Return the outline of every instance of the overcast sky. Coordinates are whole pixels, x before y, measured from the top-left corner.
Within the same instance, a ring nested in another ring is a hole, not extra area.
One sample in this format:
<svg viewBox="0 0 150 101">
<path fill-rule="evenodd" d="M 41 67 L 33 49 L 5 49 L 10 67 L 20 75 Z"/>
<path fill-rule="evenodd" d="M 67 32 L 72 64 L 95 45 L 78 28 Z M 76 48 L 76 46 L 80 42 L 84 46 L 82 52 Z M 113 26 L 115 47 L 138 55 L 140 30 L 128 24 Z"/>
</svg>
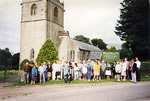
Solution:
<svg viewBox="0 0 150 101">
<path fill-rule="evenodd" d="M 123 0 L 64 0 L 65 2 L 65 24 L 64 29 L 69 31 L 70 32 L 70 36 L 73 37 L 76 35 L 80 35 L 81 34 L 92 39 L 93 38 L 100 38 L 104 40 L 104 42 L 108 44 L 108 48 L 112 45 L 116 46 L 118 49 L 122 43 L 117 35 L 114 33 L 116 24 L 120 14 L 120 2 Z M 8 47 L 9 48 L 11 52 L 15 53 L 20 51 L 20 29 L 21 9 L 21 5 L 20 7 L 21 0 L 0 0 L 0 48 L 4 48 Z"/>
</svg>

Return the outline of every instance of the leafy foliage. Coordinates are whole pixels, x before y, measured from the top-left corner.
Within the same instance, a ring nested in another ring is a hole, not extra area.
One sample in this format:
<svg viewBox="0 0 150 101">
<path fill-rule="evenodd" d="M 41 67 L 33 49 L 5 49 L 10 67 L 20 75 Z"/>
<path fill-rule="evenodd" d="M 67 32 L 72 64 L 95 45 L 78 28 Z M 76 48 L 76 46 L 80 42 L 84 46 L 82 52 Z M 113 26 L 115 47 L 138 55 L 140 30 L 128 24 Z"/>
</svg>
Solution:
<svg viewBox="0 0 150 101">
<path fill-rule="evenodd" d="M 3 49 L 5 50 L 1 49 L 0 50 L 0 66 L 6 66 L 11 65 L 12 61 L 12 57 L 11 59 L 12 56 L 8 48 Z"/>
<path fill-rule="evenodd" d="M 86 37 L 82 35 L 78 35 L 76 36 L 72 39 L 77 40 L 88 44 L 92 44 L 90 42 L 90 38 Z"/>
<path fill-rule="evenodd" d="M 127 48 L 127 44 L 125 43 L 123 43 L 120 50 L 118 50 L 120 53 L 120 57 L 121 59 L 128 58 L 128 60 L 131 60 L 133 57 L 133 52 L 129 49 Z"/>
<path fill-rule="evenodd" d="M 53 42 L 49 39 L 47 40 L 46 41 L 40 50 L 38 55 L 36 59 L 36 61 L 39 65 L 40 64 L 44 62 L 46 62 L 46 63 L 50 61 L 51 62 L 53 63 L 54 61 L 58 60 L 58 53 L 55 47 Z"/>
<path fill-rule="evenodd" d="M 133 52 L 133 56 L 136 56 L 140 58 L 145 60 L 146 59 L 150 59 L 149 53 L 150 51 L 150 44 L 149 37 L 150 39 L 148 28 L 149 25 L 148 24 L 149 5 L 149 4 L 148 0 L 124 0 L 121 4 L 122 6 L 120 18 L 118 21 L 118 24 L 116 25 L 116 29 L 115 33 L 119 36 L 121 40 L 126 42 L 126 47 L 127 49 L 132 51 Z"/>
<path fill-rule="evenodd" d="M 109 51 L 117 51 L 115 46 L 111 46 L 108 50 Z"/>
<path fill-rule="evenodd" d="M 107 48 L 106 49 L 107 45 L 102 39 L 100 39 L 94 38 L 96 39 L 92 39 L 91 41 L 94 46 L 98 46 L 98 48 L 102 50 L 106 50 Z"/>
</svg>

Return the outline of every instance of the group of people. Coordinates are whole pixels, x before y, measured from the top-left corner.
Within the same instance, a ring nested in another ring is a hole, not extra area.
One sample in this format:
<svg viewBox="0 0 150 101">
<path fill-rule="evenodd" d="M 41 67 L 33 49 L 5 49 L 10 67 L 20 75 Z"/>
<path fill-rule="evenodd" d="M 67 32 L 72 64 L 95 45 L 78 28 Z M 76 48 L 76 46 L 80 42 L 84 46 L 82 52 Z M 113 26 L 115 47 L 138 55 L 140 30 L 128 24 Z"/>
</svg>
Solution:
<svg viewBox="0 0 150 101">
<path fill-rule="evenodd" d="M 139 81 L 141 80 L 140 71 L 141 67 L 141 63 L 137 57 L 136 56 L 135 60 L 133 59 L 129 61 L 128 62 L 126 57 L 125 59 L 115 62 L 117 61 L 114 62 L 112 66 L 112 70 L 114 75 L 114 77 L 117 81 L 121 81 L 119 80 L 121 79 L 125 81 L 126 79 L 130 80 L 135 83 L 137 82 L 135 81 Z"/>
<path fill-rule="evenodd" d="M 68 81 L 69 83 L 73 80 L 86 80 L 90 81 L 91 80 L 95 81 L 102 80 L 107 78 L 108 80 L 111 76 L 111 78 L 115 78 L 117 81 L 124 80 L 128 79 L 134 82 L 136 82 L 136 80 L 140 81 L 140 72 L 141 62 L 140 62 L 137 57 L 135 62 L 133 58 L 130 62 L 126 60 L 128 59 L 126 58 L 118 61 L 116 61 L 111 65 L 108 60 L 105 64 L 105 62 L 103 59 L 102 61 L 96 60 L 91 61 L 91 60 L 79 62 L 78 63 L 74 62 L 67 62 L 69 61 L 63 62 L 58 61 L 51 64 L 49 61 L 46 65 L 46 62 L 40 64 L 40 66 L 39 67 L 37 63 L 34 63 L 34 66 L 31 68 L 27 62 L 24 68 L 24 83 L 28 83 L 35 84 L 36 82 L 43 83 L 41 82 L 45 83 L 46 81 L 53 80 L 63 80 L 67 83 Z"/>
</svg>

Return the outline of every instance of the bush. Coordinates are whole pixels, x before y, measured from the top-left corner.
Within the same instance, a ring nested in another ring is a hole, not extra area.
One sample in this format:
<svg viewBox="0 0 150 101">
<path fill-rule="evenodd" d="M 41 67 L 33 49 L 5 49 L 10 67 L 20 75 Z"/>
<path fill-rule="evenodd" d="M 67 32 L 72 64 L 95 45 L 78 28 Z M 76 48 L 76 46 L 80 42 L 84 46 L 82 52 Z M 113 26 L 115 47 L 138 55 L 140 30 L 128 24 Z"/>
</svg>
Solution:
<svg viewBox="0 0 150 101">
<path fill-rule="evenodd" d="M 36 61 L 39 65 L 40 64 L 44 62 L 46 62 L 46 63 L 50 61 L 52 64 L 53 62 L 58 60 L 58 53 L 55 47 L 53 42 L 49 39 L 47 40 L 46 41 L 40 50 L 36 59 Z"/>
<path fill-rule="evenodd" d="M 143 63 L 142 61 L 141 70 L 141 74 L 142 76 L 146 76 L 150 77 L 150 61 L 144 61 Z"/>
</svg>

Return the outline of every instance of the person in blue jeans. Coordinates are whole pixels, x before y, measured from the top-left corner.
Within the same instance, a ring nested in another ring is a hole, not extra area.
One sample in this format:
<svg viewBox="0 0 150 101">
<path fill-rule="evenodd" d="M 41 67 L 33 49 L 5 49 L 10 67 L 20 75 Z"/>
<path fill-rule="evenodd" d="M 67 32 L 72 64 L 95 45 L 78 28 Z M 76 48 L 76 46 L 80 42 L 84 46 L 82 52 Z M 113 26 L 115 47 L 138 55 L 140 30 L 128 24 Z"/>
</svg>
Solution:
<svg viewBox="0 0 150 101">
<path fill-rule="evenodd" d="M 89 82 L 91 80 L 91 76 L 92 66 L 91 67 L 90 63 L 88 63 L 87 68 L 87 78 Z"/>
</svg>

